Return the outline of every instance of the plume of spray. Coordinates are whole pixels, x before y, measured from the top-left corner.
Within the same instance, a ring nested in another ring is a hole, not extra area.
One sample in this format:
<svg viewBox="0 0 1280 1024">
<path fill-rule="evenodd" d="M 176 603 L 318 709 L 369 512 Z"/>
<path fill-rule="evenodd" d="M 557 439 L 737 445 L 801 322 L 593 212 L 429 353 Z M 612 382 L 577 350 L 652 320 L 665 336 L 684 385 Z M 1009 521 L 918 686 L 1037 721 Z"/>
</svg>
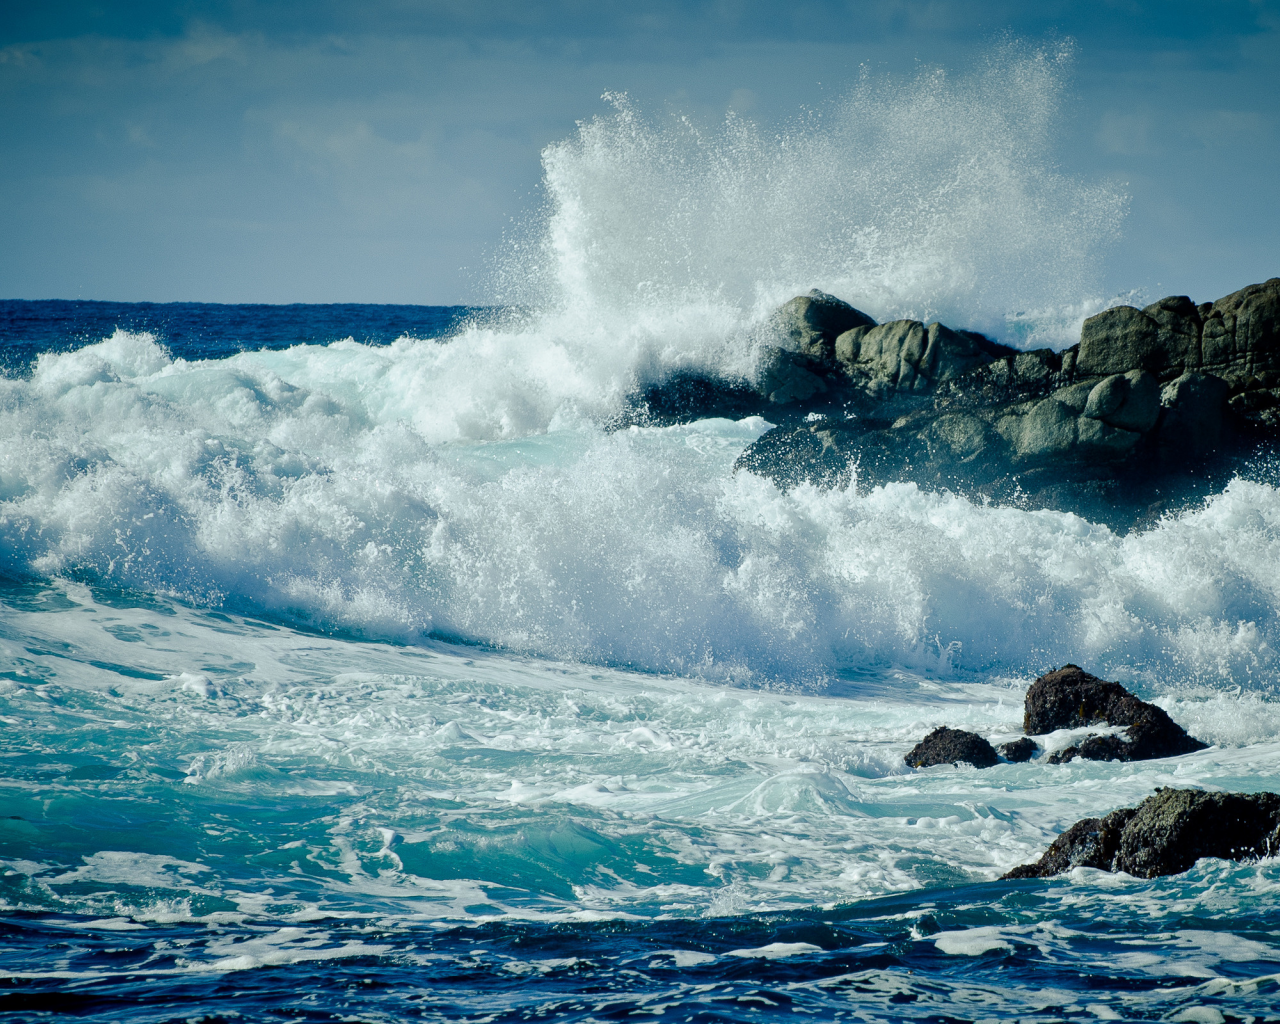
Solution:
<svg viewBox="0 0 1280 1024">
<path fill-rule="evenodd" d="M 613 111 L 579 124 L 576 134 L 543 150 L 545 202 L 500 258 L 494 283 L 500 300 L 520 303 L 561 321 L 566 317 L 662 334 L 670 357 L 715 362 L 728 354 L 707 351 L 708 334 L 748 326 L 790 296 L 819 286 L 883 319 L 911 316 L 982 329 L 1017 344 L 1069 344 L 1082 318 L 1100 308 L 1100 264 L 1126 213 L 1127 197 L 1111 185 L 1085 182 L 1060 172 L 1053 160 L 1055 127 L 1073 59 L 1069 42 L 1048 50 L 1006 41 L 962 76 L 927 67 L 911 77 L 879 76 L 866 69 L 846 96 L 771 131 L 731 112 L 718 127 L 704 129 L 685 116 L 648 117 L 624 94 L 604 94 Z"/>
</svg>

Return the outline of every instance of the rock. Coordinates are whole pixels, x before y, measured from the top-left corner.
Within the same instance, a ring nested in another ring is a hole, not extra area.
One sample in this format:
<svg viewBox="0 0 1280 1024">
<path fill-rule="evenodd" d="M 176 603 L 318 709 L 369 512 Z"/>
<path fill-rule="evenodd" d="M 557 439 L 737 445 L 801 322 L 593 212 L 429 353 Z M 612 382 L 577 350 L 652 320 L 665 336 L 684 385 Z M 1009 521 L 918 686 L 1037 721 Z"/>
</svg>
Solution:
<svg viewBox="0 0 1280 1024">
<path fill-rule="evenodd" d="M 756 383 L 757 391 L 771 403 L 784 404 L 799 402 L 811 399 L 828 392 L 828 384 L 824 377 L 821 365 L 814 359 L 801 353 L 790 351 L 775 347 L 764 350 L 757 374 Z"/>
<path fill-rule="evenodd" d="M 792 298 L 775 312 L 773 320 L 775 326 L 796 352 L 825 363 L 833 363 L 835 358 L 835 340 L 840 335 L 857 327 L 875 327 L 875 319 L 833 296 L 815 289 L 805 295 Z"/>
<path fill-rule="evenodd" d="M 1260 378 L 1269 372 L 1280 372 L 1280 278 L 1273 278 L 1263 283 L 1251 285 L 1215 301 L 1203 317 L 1200 368 L 1228 380 L 1234 378 L 1243 380 L 1251 376 Z"/>
<path fill-rule="evenodd" d="M 1155 376 L 1145 371 L 1135 370 L 1105 378 L 1091 389 L 1082 413 L 1083 417 L 1100 420 L 1110 426 L 1127 431 L 1146 433 L 1156 425 L 1161 410 L 1161 392 Z"/>
<path fill-rule="evenodd" d="M 904 756 L 906 761 L 911 767 L 919 768 L 948 763 L 967 762 L 978 768 L 990 767 L 998 763 L 998 757 L 994 749 L 988 741 L 973 733 L 939 726 Z"/>
<path fill-rule="evenodd" d="M 851 377 L 882 381 L 890 388 L 918 392 L 926 390 L 938 382 L 952 380 L 993 360 L 994 356 L 985 350 L 978 340 L 981 336 L 968 332 L 957 332 L 935 321 L 927 326 L 916 320 L 899 320 L 872 327 L 861 326 L 838 337 L 835 344 L 835 359 Z"/>
<path fill-rule="evenodd" d="M 1033 740 L 1026 736 L 1003 744 L 998 749 L 1000 755 L 1010 762 L 1017 763 L 1026 762 L 1033 758 L 1040 748 Z"/>
<path fill-rule="evenodd" d="M 641 392 L 640 399 L 628 415 L 619 418 L 614 427 L 628 426 L 634 423 L 664 425 L 715 416 L 736 419 L 758 414 L 762 409 L 761 395 L 744 381 L 729 381 L 687 372 L 678 372 L 659 383 L 651 384 Z"/>
<path fill-rule="evenodd" d="M 1018 866 L 1001 876 L 1002 880 L 1051 877 L 1077 867 L 1090 867 L 1111 871 L 1123 829 L 1136 812 L 1135 809 L 1123 809 L 1101 818 L 1084 818 L 1058 837 L 1036 863 Z"/>
<path fill-rule="evenodd" d="M 1029 413 L 1021 417 L 1009 417 L 1001 421 L 997 428 L 1012 444 L 1018 458 L 1022 460 L 1052 458 L 1068 452 L 1076 445 L 1078 438 L 1078 417 L 1075 410 L 1055 397 L 1051 397 L 1036 404 Z"/>
<path fill-rule="evenodd" d="M 1280 277 L 1197 307 L 1185 296 L 1168 296 L 1142 309 L 1118 306 L 1086 321 L 1079 345 L 1058 354 L 1046 349 L 1019 353 L 972 332 L 906 319 L 881 324 L 833 296 L 816 291 L 790 300 L 769 321 L 778 344 L 763 350 L 752 382 L 678 380 L 637 390 L 630 407 L 610 422 L 668 422 L 705 415 L 762 415 L 776 425 L 744 450 L 734 468 L 759 473 L 786 489 L 806 481 L 822 487 L 912 481 L 928 489 L 949 489 L 976 500 L 1069 511 L 1122 532 L 1155 523 L 1163 516 L 1209 494 L 1251 464 L 1280 429 L 1280 283 Z M 1100 739 L 1088 747 L 1100 754 L 1106 744 Z"/>
<path fill-rule="evenodd" d="M 1229 389 L 1226 381 L 1216 375 L 1187 372 L 1166 385 L 1160 394 L 1160 404 L 1166 410 L 1161 431 L 1161 444 L 1176 455 L 1189 453 L 1202 454 L 1217 448 L 1221 441 L 1225 408 Z"/>
<path fill-rule="evenodd" d="M 1073 664 L 1038 678 L 1027 691 L 1024 707 L 1024 732 L 1037 736 L 1059 729 L 1072 729 L 1101 724 L 1128 728 L 1128 738 L 1113 736 L 1090 736 L 1080 743 L 1051 755 L 1048 763 L 1063 763 L 1077 756 L 1087 759 L 1132 761 L 1174 756 L 1204 749 L 1208 745 L 1190 736 L 1161 709 L 1139 699 L 1118 683 L 1101 680 Z"/>
<path fill-rule="evenodd" d="M 1136 369 L 1147 370 L 1166 380 L 1176 376 L 1188 365 L 1198 365 L 1199 317 L 1196 309 L 1185 296 L 1165 298 L 1141 311 L 1128 305 L 1113 307 L 1086 320 L 1082 328 L 1079 351 L 1075 363 L 1075 374 L 1084 376 L 1120 374 Z"/>
<path fill-rule="evenodd" d="M 1273 855 L 1280 847 L 1280 794 L 1213 793 L 1163 788 L 1134 808 L 1117 810 L 1102 818 L 1082 819 L 1057 838 L 1037 862 L 1017 867 L 1004 875 L 1004 879 L 1043 878 L 1059 874 L 1078 866 L 1125 872 L 1143 879 L 1179 873 L 1192 867 L 1202 856 L 1239 860 Z"/>
</svg>

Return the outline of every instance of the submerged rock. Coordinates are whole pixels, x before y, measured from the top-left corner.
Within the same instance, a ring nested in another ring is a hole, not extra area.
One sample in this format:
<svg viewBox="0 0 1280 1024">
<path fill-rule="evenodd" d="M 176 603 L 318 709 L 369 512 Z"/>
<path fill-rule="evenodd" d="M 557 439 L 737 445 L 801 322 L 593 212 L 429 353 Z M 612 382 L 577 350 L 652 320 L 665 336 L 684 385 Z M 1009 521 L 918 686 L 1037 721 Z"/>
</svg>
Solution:
<svg viewBox="0 0 1280 1024">
<path fill-rule="evenodd" d="M 998 763 L 999 759 L 995 750 L 987 740 L 971 732 L 943 727 L 938 727 L 905 755 L 905 761 L 913 767 L 918 768 L 950 763 L 967 762 L 979 768 L 990 767 Z"/>
<path fill-rule="evenodd" d="M 1194 790 L 1159 789 L 1137 807 L 1118 810 L 1101 818 L 1085 818 L 1060 835 L 1036 863 L 1018 866 L 1004 875 L 1003 879 L 1045 878 L 1079 867 L 1125 872 L 1145 879 L 1189 870 L 1202 856 L 1238 860 L 1269 856 L 1280 850 L 1280 794 L 1207 793 Z"/>
<path fill-rule="evenodd" d="M 1030 735 L 1040 735 L 1060 729 L 1072 729 L 1096 725 L 1127 727 L 1127 739 L 1114 735 L 1095 735 L 1050 756 L 1049 763 L 1063 763 L 1077 756 L 1087 759 L 1131 761 L 1174 756 L 1205 749 L 1206 744 L 1190 736 L 1160 708 L 1138 698 L 1118 683 L 1101 680 L 1072 664 L 1038 678 L 1028 690 L 1024 705 L 1024 731 Z"/>
</svg>

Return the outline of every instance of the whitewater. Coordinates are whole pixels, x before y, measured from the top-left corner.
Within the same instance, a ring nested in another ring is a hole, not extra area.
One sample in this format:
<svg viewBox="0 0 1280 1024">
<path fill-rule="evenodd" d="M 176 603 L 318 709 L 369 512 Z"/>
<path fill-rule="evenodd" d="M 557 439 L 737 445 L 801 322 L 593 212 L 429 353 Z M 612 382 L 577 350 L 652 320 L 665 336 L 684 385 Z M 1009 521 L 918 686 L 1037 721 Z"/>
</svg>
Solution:
<svg viewBox="0 0 1280 1024">
<path fill-rule="evenodd" d="M 732 115 L 719 127 L 642 112 L 624 95 L 544 152 L 543 194 L 496 255 L 490 305 L 459 312 L 365 307 L 112 307 L 3 303 L 7 368 L 0 403 L 0 1018 L 26 1021 L 73 1013 L 86 1020 L 606 1020 L 639 1014 L 715 1022 L 796 1013 L 864 1020 L 1259 1020 L 1280 1017 L 1280 867 L 1208 860 L 1179 875 L 1146 881 L 1082 868 L 1048 882 L 996 882 L 1078 819 L 1136 804 L 1160 786 L 1273 791 L 1280 748 L 1280 501 L 1270 465 L 1257 465 L 1202 502 L 1127 535 L 1061 510 L 1031 510 L 897 484 L 784 490 L 732 465 L 771 424 L 759 417 L 644 426 L 627 415 L 644 387 L 687 371 L 751 380 L 777 304 L 817 286 L 877 316 L 938 317 L 1019 347 L 1073 344 L 1083 318 L 1110 303 L 1097 282 L 1128 202 L 1119 189 L 1066 176 L 1051 159 L 1070 53 L 1007 46 L 964 75 L 865 76 L 843 100 L 773 130 Z M 970 729 L 996 742 L 1021 734 L 1023 693 L 1036 675 L 1070 661 L 1128 686 L 1212 746 L 1175 760 L 907 768 L 902 755 L 937 724 Z"/>
</svg>

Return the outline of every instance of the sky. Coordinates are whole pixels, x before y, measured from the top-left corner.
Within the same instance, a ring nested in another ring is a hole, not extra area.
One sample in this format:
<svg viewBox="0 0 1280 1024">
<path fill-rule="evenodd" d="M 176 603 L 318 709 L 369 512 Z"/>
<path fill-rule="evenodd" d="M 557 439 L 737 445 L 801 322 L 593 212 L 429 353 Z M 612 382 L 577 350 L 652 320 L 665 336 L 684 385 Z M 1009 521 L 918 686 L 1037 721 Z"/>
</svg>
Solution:
<svg viewBox="0 0 1280 1024">
<path fill-rule="evenodd" d="M 909 75 L 934 64 L 960 73 L 1009 36 L 1033 46 L 1074 41 L 1075 63 L 1053 148 L 1061 172 L 1124 187 L 1129 213 L 1106 261 L 1104 286 L 1112 292 L 1186 293 L 1201 302 L 1280 273 L 1280 0 L 1085 0 L 799 0 L 788 4 L 724 0 L 498 0 L 377 0 L 294 3 L 9 0 L 0 9 L 0 298 L 73 298 L 133 301 L 485 303 L 503 235 L 540 203 L 541 152 L 605 109 L 602 92 L 625 92 L 644 110 L 717 124 L 730 108 L 767 128 L 839 99 L 863 73 Z"/>
</svg>

